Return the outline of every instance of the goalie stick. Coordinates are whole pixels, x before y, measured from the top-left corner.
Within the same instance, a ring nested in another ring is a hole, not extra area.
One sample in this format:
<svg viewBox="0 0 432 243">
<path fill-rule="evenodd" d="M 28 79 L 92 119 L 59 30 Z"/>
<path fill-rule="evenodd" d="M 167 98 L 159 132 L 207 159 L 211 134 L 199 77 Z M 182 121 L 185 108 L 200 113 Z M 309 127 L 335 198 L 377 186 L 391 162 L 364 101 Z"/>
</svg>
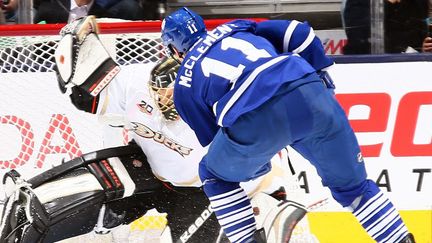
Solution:
<svg viewBox="0 0 432 243">
<path fill-rule="evenodd" d="M 263 228 L 267 230 L 271 229 L 276 221 L 283 211 L 289 212 L 285 222 L 283 222 L 286 230 L 283 236 L 284 236 L 281 242 L 288 242 L 294 229 L 297 224 L 306 214 L 308 210 L 302 205 L 294 201 L 288 200 L 279 203 L 275 209 L 270 211 L 269 213 L 263 216 L 265 217 L 264 222 Z M 210 204 L 196 219 L 186 230 L 181 236 L 175 243 L 187 243 L 189 240 L 200 228 L 208 219 L 212 215 L 213 211 Z M 223 231 L 221 231 L 216 243 L 224 242 L 228 239 L 223 236 Z M 313 209 L 316 204 L 320 204 L 317 206 L 318 208 L 323 200 L 306 208 L 309 209 Z M 278 200 L 269 195 L 265 195 L 269 197 L 274 200 Z"/>
<path fill-rule="evenodd" d="M 175 243 L 186 243 L 192 236 L 196 232 L 200 229 L 200 228 L 207 220 L 213 213 L 213 212 L 210 205 L 207 205 L 209 206 L 202 211 L 202 212 L 197 218 L 186 230 Z"/>
<path fill-rule="evenodd" d="M 73 159 L 67 163 L 64 163 L 51 169 L 36 176 L 26 181 L 33 186 L 31 187 L 37 187 L 41 185 L 49 180 L 54 179 L 68 171 L 81 167 L 100 160 L 102 158 L 106 158 L 124 156 L 142 152 L 141 148 L 135 143 L 131 143 L 127 146 L 122 146 L 110 148 L 88 153 L 80 157 Z M 7 173 L 3 179 L 4 184 L 7 176 L 13 176 L 13 171 Z"/>
</svg>

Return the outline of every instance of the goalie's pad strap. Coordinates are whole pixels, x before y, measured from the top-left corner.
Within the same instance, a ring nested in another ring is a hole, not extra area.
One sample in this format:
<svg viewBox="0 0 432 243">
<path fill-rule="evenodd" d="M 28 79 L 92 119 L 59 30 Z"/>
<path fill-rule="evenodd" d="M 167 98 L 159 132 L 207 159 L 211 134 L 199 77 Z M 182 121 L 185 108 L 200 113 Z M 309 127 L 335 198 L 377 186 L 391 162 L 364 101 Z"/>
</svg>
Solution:
<svg viewBox="0 0 432 243">
<path fill-rule="evenodd" d="M 64 174 L 77 168 L 85 166 L 91 163 L 113 157 L 118 157 L 131 155 L 138 154 L 143 154 L 141 148 L 135 143 L 128 144 L 130 145 L 105 149 L 85 154 L 82 156 L 71 160 L 42 173 L 28 180 L 32 187 L 35 188 L 46 182 L 54 179 Z"/>
<path fill-rule="evenodd" d="M 114 158 L 109 158 L 108 161 L 112 168 L 115 172 L 120 180 L 123 184 L 124 189 L 123 198 L 131 196 L 134 192 L 136 188 L 136 186 L 123 164 L 118 157 L 112 157 Z"/>
<path fill-rule="evenodd" d="M 124 187 L 122 182 L 107 160 L 101 160 L 101 161 L 89 164 L 88 167 L 89 171 L 93 174 L 102 186 L 105 192 L 108 201 L 109 201 L 123 197 L 124 191 Z"/>
</svg>

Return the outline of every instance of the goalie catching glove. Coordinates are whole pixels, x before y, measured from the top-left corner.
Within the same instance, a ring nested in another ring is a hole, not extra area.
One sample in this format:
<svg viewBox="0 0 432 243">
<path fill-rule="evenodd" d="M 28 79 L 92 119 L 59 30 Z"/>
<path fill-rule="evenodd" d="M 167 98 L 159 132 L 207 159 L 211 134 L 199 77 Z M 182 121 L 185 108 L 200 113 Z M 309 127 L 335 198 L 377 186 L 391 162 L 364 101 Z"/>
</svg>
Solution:
<svg viewBox="0 0 432 243">
<path fill-rule="evenodd" d="M 14 170 L 7 172 L 3 179 L 5 190 L 6 198 L 1 217 L 0 234 L 0 242 L 5 243 L 53 242 L 90 232 L 94 229 L 95 225 L 99 228 L 112 228 L 121 224 L 127 224 L 145 214 L 150 207 L 144 207 L 140 204 L 148 194 L 163 186 L 161 182 L 153 176 L 145 156 L 136 144 L 126 146 L 106 149 L 86 154 L 80 157 L 64 163 L 26 181 Z M 103 221 L 103 225 L 96 224 Z"/>
<path fill-rule="evenodd" d="M 63 27 L 60 33 L 62 37 L 57 46 L 55 52 L 55 69 L 60 89 L 64 94 L 69 88 L 72 93 L 70 97 L 73 103 L 78 109 L 93 113 L 97 112 L 91 108 L 96 106 L 93 103 L 97 102 L 97 97 L 101 90 L 105 88 L 120 70 L 119 67 L 109 54 L 101 42 L 98 36 L 99 31 L 97 22 L 94 16 L 88 16 L 79 19 Z"/>
</svg>

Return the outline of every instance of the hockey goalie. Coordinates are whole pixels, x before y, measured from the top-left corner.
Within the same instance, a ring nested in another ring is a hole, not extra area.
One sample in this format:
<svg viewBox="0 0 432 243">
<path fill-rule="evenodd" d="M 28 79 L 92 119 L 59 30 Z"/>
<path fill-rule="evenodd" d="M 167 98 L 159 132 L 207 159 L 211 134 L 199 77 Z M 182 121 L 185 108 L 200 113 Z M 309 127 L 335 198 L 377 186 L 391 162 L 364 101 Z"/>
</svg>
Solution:
<svg viewBox="0 0 432 243">
<path fill-rule="evenodd" d="M 94 18 L 90 16 L 76 21 L 64 27 L 61 32 L 61 39 L 55 52 L 56 68 L 60 90 L 70 96 L 70 100 L 78 109 L 104 117 L 112 129 L 129 129 L 132 140 L 127 146 L 110 147 L 75 158 L 29 179 L 23 178 L 18 171 L 12 170 L 5 174 L 2 182 L 6 196 L 1 217 L 0 242 L 54 242 L 92 232 L 105 233 L 120 225 L 129 224 L 154 208 L 159 212 L 167 213 L 167 231 L 162 232 L 161 242 L 215 242 L 228 240 L 220 234 L 220 227 L 209 206 L 209 202 L 202 190 L 198 174 L 198 164 L 207 149 L 200 146 L 195 134 L 179 117 L 173 104 L 173 84 L 179 64 L 172 59 L 164 58 L 157 63 L 134 64 L 120 67 L 108 54 L 98 36 L 98 26 Z M 289 169 L 286 150 L 272 157 L 272 171 L 256 180 L 241 183 L 253 200 L 256 213 L 258 228 L 262 228 L 265 236 L 260 242 L 288 242 L 294 227 L 307 213 L 303 204 L 287 200 L 287 188 L 294 188 L 288 184 L 296 182 Z M 203 212 L 209 212 L 205 218 Z"/>
</svg>

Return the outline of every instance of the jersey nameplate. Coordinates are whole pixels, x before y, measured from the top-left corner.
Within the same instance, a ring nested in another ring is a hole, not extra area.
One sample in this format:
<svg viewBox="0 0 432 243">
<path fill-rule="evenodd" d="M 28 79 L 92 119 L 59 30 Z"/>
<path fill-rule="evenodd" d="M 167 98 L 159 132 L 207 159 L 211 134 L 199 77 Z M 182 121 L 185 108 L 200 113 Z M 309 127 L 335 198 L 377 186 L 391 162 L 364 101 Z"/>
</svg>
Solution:
<svg viewBox="0 0 432 243">
<path fill-rule="evenodd" d="M 198 45 L 195 49 L 192 54 L 187 56 L 183 63 L 183 67 L 182 72 L 179 76 L 178 81 L 180 85 L 190 88 L 192 79 L 193 69 L 196 63 L 201 57 L 202 55 L 206 53 L 209 48 L 220 40 L 224 37 L 230 34 L 234 29 L 230 27 L 238 27 L 234 24 L 223 24 L 208 32 L 205 38 L 199 40 Z"/>
</svg>

